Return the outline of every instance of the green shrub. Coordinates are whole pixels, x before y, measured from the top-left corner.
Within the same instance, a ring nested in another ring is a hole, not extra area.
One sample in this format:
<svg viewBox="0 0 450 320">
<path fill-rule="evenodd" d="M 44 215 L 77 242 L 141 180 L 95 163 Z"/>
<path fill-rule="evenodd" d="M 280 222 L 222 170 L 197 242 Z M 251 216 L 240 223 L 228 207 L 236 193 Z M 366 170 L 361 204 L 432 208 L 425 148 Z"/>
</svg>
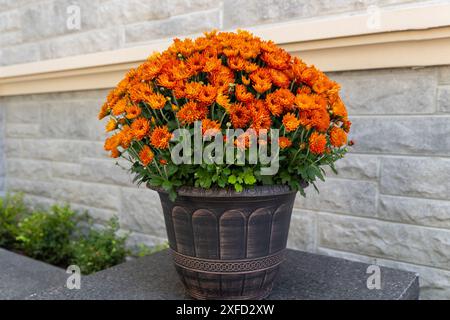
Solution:
<svg viewBox="0 0 450 320">
<path fill-rule="evenodd" d="M 88 274 L 102 270 L 120 263 L 124 262 L 128 252 L 125 246 L 126 236 L 121 237 L 116 235 L 119 228 L 118 222 L 116 218 L 112 218 L 105 229 L 101 230 L 96 230 L 91 227 L 87 234 L 80 237 L 71 243 L 71 255 L 70 263 L 79 266 L 83 274 Z"/>
<path fill-rule="evenodd" d="M 27 213 L 27 209 L 23 201 L 23 194 L 18 194 L 12 195 L 8 194 L 5 198 L 0 198 L 0 246 L 9 249 L 15 248 L 14 247 L 18 230 L 18 224 L 21 218 Z"/>
<path fill-rule="evenodd" d="M 64 267 L 70 256 L 70 242 L 77 223 L 76 215 L 75 211 L 71 210 L 69 206 L 62 206 L 53 205 L 49 212 L 41 211 L 32 214 L 19 223 L 17 235 L 18 247 L 23 253 L 33 258 Z"/>
<path fill-rule="evenodd" d="M 137 257 L 142 257 L 146 256 L 151 255 L 158 252 L 166 249 L 170 247 L 169 246 L 167 242 L 166 242 L 159 244 L 152 247 L 149 247 L 144 244 L 139 244 L 137 249 L 138 249 L 135 255 Z"/>
</svg>

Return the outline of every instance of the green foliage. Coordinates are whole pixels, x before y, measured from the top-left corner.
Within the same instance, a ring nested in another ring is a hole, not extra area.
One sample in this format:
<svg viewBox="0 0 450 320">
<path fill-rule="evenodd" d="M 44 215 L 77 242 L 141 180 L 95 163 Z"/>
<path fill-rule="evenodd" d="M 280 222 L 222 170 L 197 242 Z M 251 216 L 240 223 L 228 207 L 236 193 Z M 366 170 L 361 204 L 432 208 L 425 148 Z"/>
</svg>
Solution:
<svg viewBox="0 0 450 320">
<path fill-rule="evenodd" d="M 117 232 L 119 228 L 117 218 L 113 218 L 109 222 L 108 226 L 102 230 L 97 230 L 91 227 L 86 235 L 82 235 L 71 243 L 70 248 L 71 256 L 69 260 L 71 265 L 72 264 L 78 265 L 83 274 L 88 274 L 102 270 L 111 267 L 124 261 L 128 253 L 127 249 L 125 248 L 126 236 L 117 236 Z"/>
<path fill-rule="evenodd" d="M 169 248 L 168 244 L 169 243 L 165 242 L 164 243 L 156 245 L 152 247 L 149 247 L 143 244 L 139 244 L 138 246 L 138 250 L 135 256 L 140 257 L 142 257 L 150 255 L 166 249 Z"/>
<path fill-rule="evenodd" d="M 18 225 L 19 220 L 27 213 L 26 207 L 23 201 L 23 195 L 19 194 L 13 195 L 8 194 L 5 198 L 0 198 L 0 247 L 12 249 L 16 241 Z"/>
<path fill-rule="evenodd" d="M 71 209 L 68 205 L 64 206 L 53 205 L 49 210 L 40 210 L 32 212 L 25 205 L 21 194 L 16 195 L 8 195 L 4 198 L 0 198 L 0 247 L 14 250 L 36 259 L 52 264 L 63 267 L 74 264 L 79 266 L 83 274 L 88 274 L 99 271 L 125 261 L 126 256 L 130 253 L 126 248 L 126 243 L 127 236 L 118 236 L 119 225 L 117 218 L 112 218 L 104 229 L 95 229 L 88 214 L 81 215 Z M 138 256 L 142 256 L 150 254 L 166 248 L 166 243 L 151 249 L 141 245 Z"/>
<path fill-rule="evenodd" d="M 68 259 L 70 255 L 69 245 L 76 226 L 76 213 L 67 206 L 60 207 L 55 205 L 51 207 L 49 212 L 43 211 L 34 213 L 27 217 L 19 223 L 17 233 L 17 248 L 27 255 L 33 258 L 57 265 L 63 265 Z"/>
</svg>

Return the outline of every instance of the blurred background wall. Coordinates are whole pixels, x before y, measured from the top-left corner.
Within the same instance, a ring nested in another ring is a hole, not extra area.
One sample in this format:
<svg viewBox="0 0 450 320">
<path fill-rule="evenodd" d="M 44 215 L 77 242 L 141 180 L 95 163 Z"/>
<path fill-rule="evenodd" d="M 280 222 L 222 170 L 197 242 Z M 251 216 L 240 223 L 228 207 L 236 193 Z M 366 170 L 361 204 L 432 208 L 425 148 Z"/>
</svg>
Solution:
<svg viewBox="0 0 450 320">
<path fill-rule="evenodd" d="M 289 247 L 414 271 L 421 274 L 422 298 L 450 298 L 450 66 L 419 67 L 331 72 L 329 76 L 342 84 L 342 94 L 353 122 L 352 135 L 356 145 L 346 159 L 338 162 L 339 176 L 330 175 L 326 183 L 319 184 L 320 194 L 310 189 L 306 198 L 298 196 L 292 223 Z M 127 172 L 119 168 L 103 151 L 104 123 L 97 121 L 97 112 L 107 93 L 107 89 L 27 94 L 0 97 L 0 191 L 22 191 L 32 205 L 48 205 L 56 201 L 68 201 L 77 209 L 87 209 L 101 223 L 114 215 L 118 216 L 123 228 L 132 232 L 130 243 L 144 242 L 151 245 L 165 241 L 165 229 L 158 198 L 154 192 L 133 185 Z M 226 29 L 292 21 L 323 18 L 341 14 L 363 12 L 372 4 L 382 8 L 432 3 L 437 1 L 383 0 L 318 0 L 227 0 L 223 1 L 201 0 L 91 0 L 87 1 L 53 0 L 38 1 L 20 0 L 0 0 L 0 66 L 6 66 L 142 45 L 157 39 L 194 34 L 215 28 Z M 67 26 L 68 6 L 80 7 L 81 29 L 71 31 Z"/>
</svg>

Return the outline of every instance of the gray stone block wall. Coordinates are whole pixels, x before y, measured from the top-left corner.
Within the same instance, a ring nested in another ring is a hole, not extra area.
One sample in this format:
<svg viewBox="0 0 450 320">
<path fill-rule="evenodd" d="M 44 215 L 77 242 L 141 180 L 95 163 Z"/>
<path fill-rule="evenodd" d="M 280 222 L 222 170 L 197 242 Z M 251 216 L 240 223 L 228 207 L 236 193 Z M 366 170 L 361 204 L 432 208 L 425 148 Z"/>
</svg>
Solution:
<svg viewBox="0 0 450 320">
<path fill-rule="evenodd" d="M 276 23 L 292 20 L 367 10 L 368 5 L 376 5 L 382 7 L 417 2 L 427 2 L 432 0 L 342 0 L 338 1 L 326 0 L 315 1 L 309 0 L 171 0 L 164 1 L 148 0 L 0 0 L 0 65 L 8 65 L 63 57 L 133 46 L 162 38 L 192 34 L 214 29 L 232 29 L 268 23 Z M 80 10 L 80 29 L 67 27 L 74 14 L 67 8 L 76 4 Z"/>
<path fill-rule="evenodd" d="M 337 163 L 339 176 L 329 172 L 327 182 L 319 184 L 320 194 L 311 189 L 307 191 L 307 198 L 297 196 L 288 246 L 298 249 L 384 265 L 417 272 L 421 274 L 422 298 L 450 298 L 450 143 L 450 106 L 445 94 L 450 84 L 450 66 L 415 69 L 398 69 L 342 72 L 329 75 L 343 86 L 343 98 L 349 108 L 353 125 L 351 137 L 357 142 L 349 155 Z M 134 186 L 128 173 L 115 165 L 115 160 L 108 158 L 103 150 L 104 124 L 96 119 L 98 109 L 107 93 L 105 89 L 80 92 L 43 94 L 0 98 L 0 110 L 4 110 L 7 187 L 10 191 L 25 191 L 27 200 L 34 205 L 48 205 L 56 201 L 71 203 L 74 208 L 82 210 L 87 209 L 100 223 L 115 215 L 119 217 L 123 229 L 131 232 L 130 243 L 160 244 L 165 238 L 165 228 L 158 197 L 155 192 Z"/>
<path fill-rule="evenodd" d="M 0 106 L 0 196 L 4 195 L 5 191 L 5 163 L 4 144 L 5 121 L 4 113 L 5 109 Z"/>
<path fill-rule="evenodd" d="M 343 95 L 353 122 L 352 138 L 357 142 L 351 153 L 338 163 L 339 176 L 329 173 L 327 181 L 319 185 L 321 194 L 308 190 L 306 199 L 298 196 L 292 221 L 289 247 L 398 268 L 421 273 L 422 298 L 450 298 L 450 101 L 450 66 L 415 69 L 397 69 L 343 72 L 329 74 L 343 86 Z M 124 231 L 131 231 L 130 244 L 146 243 L 151 245 L 165 241 L 165 229 L 158 198 L 154 192 L 133 186 L 129 175 L 108 158 L 103 150 L 104 124 L 96 120 L 97 112 L 106 94 L 106 90 L 87 91 L 6 97 L 0 98 L 0 194 L 5 184 L 8 190 L 25 192 L 27 201 L 33 205 L 49 205 L 57 201 L 71 203 L 75 209 L 88 210 L 99 223 L 118 215 Z M 0 0 L 0 66 L 134 46 L 160 38 L 199 32 L 213 28 L 234 28 L 364 10 L 371 4 L 386 6 L 425 1 L 395 0 L 343 0 L 339 1 L 275 0 L 173 0 L 169 1 L 117 0 L 54 0 L 42 1 L 20 0 Z M 72 4 L 79 4 L 81 11 L 81 30 L 68 30 L 66 8 Z"/>
</svg>

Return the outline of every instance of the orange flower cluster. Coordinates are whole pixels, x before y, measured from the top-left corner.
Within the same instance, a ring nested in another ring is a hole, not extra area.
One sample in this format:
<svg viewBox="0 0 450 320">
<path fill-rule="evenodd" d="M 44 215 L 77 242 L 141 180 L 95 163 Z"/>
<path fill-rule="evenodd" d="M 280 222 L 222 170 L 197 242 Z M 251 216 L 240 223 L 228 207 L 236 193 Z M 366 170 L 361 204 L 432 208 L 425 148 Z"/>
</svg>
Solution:
<svg viewBox="0 0 450 320">
<path fill-rule="evenodd" d="M 115 133 L 105 141 L 105 149 L 111 152 L 111 156 L 116 157 L 131 148 L 128 153 L 135 158 L 137 154 L 144 167 L 152 162 L 153 158 L 169 148 L 173 130 L 180 127 L 192 128 L 194 121 L 203 121 L 202 128 L 204 134 L 223 131 L 227 128 L 253 129 L 257 132 L 263 129 L 282 129 L 279 143 L 282 150 L 305 146 L 314 154 L 320 155 L 345 146 L 351 124 L 344 104 L 339 96 L 339 85 L 313 66 L 309 66 L 270 41 L 264 41 L 243 30 L 235 33 L 214 31 L 196 39 L 175 39 L 172 45 L 164 52 L 151 55 L 145 62 L 135 69 L 130 70 L 124 78 L 109 94 L 99 113 L 99 118 L 110 117 L 105 131 Z M 159 165 L 167 162 L 158 160 Z"/>
</svg>

